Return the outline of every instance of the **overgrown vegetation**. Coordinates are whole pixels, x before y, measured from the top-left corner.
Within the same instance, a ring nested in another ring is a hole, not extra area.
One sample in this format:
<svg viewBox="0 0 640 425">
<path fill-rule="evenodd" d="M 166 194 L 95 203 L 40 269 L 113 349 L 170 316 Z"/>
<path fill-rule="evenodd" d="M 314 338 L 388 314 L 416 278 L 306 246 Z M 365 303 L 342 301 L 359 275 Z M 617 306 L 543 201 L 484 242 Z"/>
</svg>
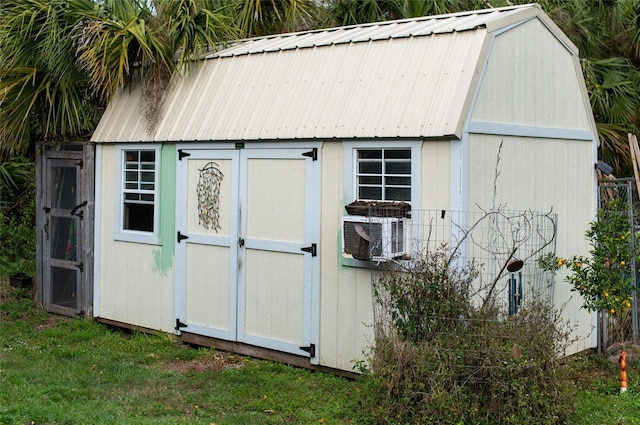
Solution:
<svg viewBox="0 0 640 425">
<path fill-rule="evenodd" d="M 35 273 L 35 197 L 34 168 L 33 164 L 25 160 L 13 160 L 0 163 L 0 276 L 8 276 L 20 272 L 31 274 Z"/>
<path fill-rule="evenodd" d="M 561 363 L 561 356 L 569 343 L 569 328 L 549 306 L 533 301 L 524 305 L 517 315 L 505 315 L 499 304 L 478 302 L 471 283 L 480 270 L 474 262 L 459 267 L 448 248 L 444 246 L 434 252 L 427 252 L 407 270 L 384 272 L 375 284 L 375 294 L 381 305 L 383 316 L 377 326 L 375 345 L 370 355 L 369 370 L 364 368 L 363 389 L 360 411 L 369 423 L 388 424 L 548 424 L 567 423 L 571 418 L 573 402 L 572 383 Z M 391 326 L 384 326 L 385 319 L 390 319 Z"/>
</svg>

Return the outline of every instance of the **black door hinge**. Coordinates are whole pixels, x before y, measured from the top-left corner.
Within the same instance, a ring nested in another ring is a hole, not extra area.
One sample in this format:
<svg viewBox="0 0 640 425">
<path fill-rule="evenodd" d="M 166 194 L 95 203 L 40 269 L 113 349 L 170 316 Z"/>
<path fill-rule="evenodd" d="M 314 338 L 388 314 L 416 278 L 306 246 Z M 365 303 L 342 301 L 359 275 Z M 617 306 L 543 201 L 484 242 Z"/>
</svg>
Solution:
<svg viewBox="0 0 640 425">
<path fill-rule="evenodd" d="M 181 160 L 185 157 L 191 156 L 191 154 L 186 152 L 181 149 L 179 149 L 178 152 L 178 156 L 179 160 Z"/>
<path fill-rule="evenodd" d="M 311 253 L 312 257 L 318 256 L 317 255 L 317 244 L 313 243 L 312 242 L 311 246 L 301 248 L 301 251 L 309 253 Z"/>
<path fill-rule="evenodd" d="M 174 330 L 175 329 L 177 331 L 188 326 L 188 325 L 180 321 L 179 318 L 176 318 L 176 322 Z"/>
<path fill-rule="evenodd" d="M 84 167 L 84 161 L 82 160 L 80 160 L 76 162 L 76 165 L 81 169 L 85 168 Z"/>
<path fill-rule="evenodd" d="M 177 233 L 177 242 L 180 243 L 181 241 L 189 238 L 188 236 L 181 234 L 181 233 L 179 230 Z"/>
<path fill-rule="evenodd" d="M 316 349 L 315 344 L 311 344 L 308 346 L 299 347 L 299 349 L 308 353 L 309 353 L 311 358 L 314 358 L 316 355 Z"/>
<path fill-rule="evenodd" d="M 84 267 L 83 263 L 79 263 L 75 266 L 82 272 L 84 271 Z"/>
<path fill-rule="evenodd" d="M 308 152 L 302 153 L 302 156 L 308 157 L 312 158 L 313 161 L 316 161 L 318 158 L 318 150 L 317 148 L 313 148 L 312 150 Z"/>
</svg>

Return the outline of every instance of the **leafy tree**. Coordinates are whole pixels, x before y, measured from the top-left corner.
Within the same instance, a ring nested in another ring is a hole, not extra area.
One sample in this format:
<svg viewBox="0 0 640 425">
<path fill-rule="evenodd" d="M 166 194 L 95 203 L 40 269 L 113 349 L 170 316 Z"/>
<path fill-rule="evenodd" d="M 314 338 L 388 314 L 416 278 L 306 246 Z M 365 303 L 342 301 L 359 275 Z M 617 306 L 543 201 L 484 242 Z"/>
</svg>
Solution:
<svg viewBox="0 0 640 425">
<path fill-rule="evenodd" d="M 99 106 L 88 85 L 88 77 L 77 67 L 74 47 L 75 39 L 74 34 L 83 14 L 91 10 L 93 6 L 89 0 L 3 0 L 0 9 L 0 40 L 3 46 L 0 52 L 0 150 L 4 156 L 19 154 L 26 151 L 33 140 L 66 140 L 72 138 L 84 138 L 95 126 L 99 117 Z"/>
<path fill-rule="evenodd" d="M 189 69 L 189 64 L 207 50 L 216 48 L 221 42 L 238 37 L 232 21 L 216 0 L 44 0 L 3 0 L 0 7 L 0 39 L 3 44 L 0 59 L 0 153 L 5 156 L 23 153 L 37 140 L 58 141 L 87 138 L 95 127 L 106 103 L 117 90 L 136 81 L 142 81 L 149 100 L 148 116 L 152 122 L 159 99 L 173 76 Z"/>
</svg>

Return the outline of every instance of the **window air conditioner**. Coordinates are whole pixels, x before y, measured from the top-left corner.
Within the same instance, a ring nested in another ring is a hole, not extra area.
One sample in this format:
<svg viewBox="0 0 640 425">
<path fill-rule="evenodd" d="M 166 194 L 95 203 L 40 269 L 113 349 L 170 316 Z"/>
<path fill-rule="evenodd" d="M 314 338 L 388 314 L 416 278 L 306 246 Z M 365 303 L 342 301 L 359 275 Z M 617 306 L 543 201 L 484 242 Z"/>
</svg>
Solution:
<svg viewBox="0 0 640 425">
<path fill-rule="evenodd" d="M 388 261 L 406 254 L 406 218 L 384 217 L 344 216 L 342 222 L 343 254 L 361 260 Z"/>
</svg>

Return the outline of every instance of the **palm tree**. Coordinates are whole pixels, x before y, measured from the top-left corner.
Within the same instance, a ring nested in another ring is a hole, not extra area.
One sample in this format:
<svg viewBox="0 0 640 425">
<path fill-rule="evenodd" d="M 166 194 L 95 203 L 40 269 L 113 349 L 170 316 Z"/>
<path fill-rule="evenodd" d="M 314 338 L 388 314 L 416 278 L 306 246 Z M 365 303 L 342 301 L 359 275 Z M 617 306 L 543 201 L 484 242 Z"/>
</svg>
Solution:
<svg viewBox="0 0 640 425">
<path fill-rule="evenodd" d="M 83 12 L 89 11 L 93 4 L 87 0 L 50 0 L 46 1 L 28 0 L 3 0 L 0 9 L 0 84 L 0 151 L 6 156 L 25 152 L 33 139 L 60 140 L 82 137 L 93 129 L 99 116 L 99 109 L 88 87 L 88 80 L 76 65 L 73 34 Z"/>
<path fill-rule="evenodd" d="M 234 24 L 242 37 L 253 37 L 288 32 L 293 32 L 318 28 L 326 18 L 327 9 L 321 6 L 320 2 L 316 0 L 220 0 L 221 6 L 229 8 L 230 14 L 235 17 Z"/>
<path fill-rule="evenodd" d="M 0 52 L 0 154 L 6 156 L 25 152 L 36 140 L 63 141 L 88 137 L 97 124 L 105 104 L 118 89 L 137 81 L 142 81 L 149 107 L 146 112 L 152 125 L 156 108 L 170 78 L 188 70 L 190 63 L 200 57 L 201 53 L 237 36 L 232 20 L 215 0 L 40 0 L 3 0 L 0 6 L 0 41 L 3 47 Z"/>
</svg>

